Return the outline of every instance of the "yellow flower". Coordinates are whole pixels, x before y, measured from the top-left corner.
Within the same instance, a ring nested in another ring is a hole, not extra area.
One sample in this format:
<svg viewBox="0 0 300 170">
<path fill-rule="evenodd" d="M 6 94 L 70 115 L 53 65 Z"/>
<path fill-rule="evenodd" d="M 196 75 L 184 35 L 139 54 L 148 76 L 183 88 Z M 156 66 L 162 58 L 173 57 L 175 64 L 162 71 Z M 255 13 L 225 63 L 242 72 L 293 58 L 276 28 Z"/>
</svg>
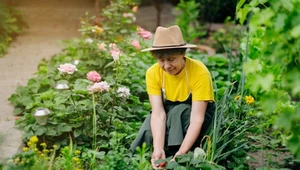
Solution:
<svg viewBox="0 0 300 170">
<path fill-rule="evenodd" d="M 55 150 L 57 147 L 57 145 L 54 144 L 53 147 Z"/>
<path fill-rule="evenodd" d="M 49 153 L 49 150 L 48 149 L 44 149 L 43 151 L 45 154 Z"/>
<path fill-rule="evenodd" d="M 98 34 L 99 34 L 104 31 L 103 30 L 103 29 L 98 26 L 95 26 L 92 30 L 92 32 L 94 32 Z"/>
<path fill-rule="evenodd" d="M 75 153 L 75 155 L 78 155 L 82 152 L 80 150 L 76 150 Z"/>
<path fill-rule="evenodd" d="M 250 96 L 246 96 L 245 99 L 245 100 L 247 104 L 251 104 L 255 102 L 253 101 L 255 101 L 253 97 L 249 95 Z"/>
<path fill-rule="evenodd" d="M 234 99 L 236 102 L 239 98 L 240 100 L 240 97 L 242 96 L 238 95 L 234 97 Z"/>
<path fill-rule="evenodd" d="M 24 152 L 28 151 L 30 149 L 27 147 L 23 147 L 22 151 L 23 149 L 23 153 Z"/>
<path fill-rule="evenodd" d="M 46 143 L 41 143 L 40 145 L 44 147 L 48 146 L 47 145 Z"/>
<path fill-rule="evenodd" d="M 80 162 L 80 159 L 78 157 L 74 157 L 73 156 L 72 161 L 76 162 Z"/>
<path fill-rule="evenodd" d="M 27 143 L 27 144 L 29 147 L 33 145 L 34 144 L 30 141 L 28 142 Z"/>
<path fill-rule="evenodd" d="M 30 138 L 30 142 L 35 143 L 39 142 L 38 141 L 38 140 L 37 136 L 33 136 Z"/>
<path fill-rule="evenodd" d="M 15 164 L 16 163 L 19 163 L 20 162 L 20 158 L 18 157 L 14 159 Z"/>
</svg>

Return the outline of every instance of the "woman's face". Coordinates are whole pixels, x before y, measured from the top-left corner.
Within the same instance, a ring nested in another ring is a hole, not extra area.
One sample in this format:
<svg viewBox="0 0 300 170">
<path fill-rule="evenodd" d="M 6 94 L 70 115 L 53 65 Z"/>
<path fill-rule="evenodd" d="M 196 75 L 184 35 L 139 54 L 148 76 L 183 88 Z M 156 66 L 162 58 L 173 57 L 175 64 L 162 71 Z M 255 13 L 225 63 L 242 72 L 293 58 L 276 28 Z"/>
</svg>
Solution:
<svg viewBox="0 0 300 170">
<path fill-rule="evenodd" d="M 169 74 L 172 75 L 176 75 L 180 73 L 181 71 L 185 66 L 184 54 L 182 55 L 175 55 L 164 58 L 161 58 L 157 59 L 158 62 L 161 68 Z"/>
</svg>

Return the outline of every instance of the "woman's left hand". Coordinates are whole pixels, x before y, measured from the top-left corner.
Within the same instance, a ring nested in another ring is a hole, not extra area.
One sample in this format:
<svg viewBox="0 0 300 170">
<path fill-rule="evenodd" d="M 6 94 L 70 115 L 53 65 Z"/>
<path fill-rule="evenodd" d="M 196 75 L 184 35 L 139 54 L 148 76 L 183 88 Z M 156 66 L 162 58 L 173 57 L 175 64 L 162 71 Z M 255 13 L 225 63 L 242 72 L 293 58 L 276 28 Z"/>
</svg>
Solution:
<svg viewBox="0 0 300 170">
<path fill-rule="evenodd" d="M 175 161 L 176 156 L 186 154 L 184 153 L 179 150 L 180 151 L 177 151 L 175 155 L 173 157 L 171 161 Z"/>
</svg>

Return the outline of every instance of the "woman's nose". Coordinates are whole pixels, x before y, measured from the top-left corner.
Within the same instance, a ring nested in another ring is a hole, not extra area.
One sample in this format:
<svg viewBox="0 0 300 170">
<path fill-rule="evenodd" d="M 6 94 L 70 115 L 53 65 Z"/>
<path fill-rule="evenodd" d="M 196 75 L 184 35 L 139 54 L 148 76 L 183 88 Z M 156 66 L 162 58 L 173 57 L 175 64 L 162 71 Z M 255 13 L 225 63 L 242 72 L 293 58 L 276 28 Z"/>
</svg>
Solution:
<svg viewBox="0 0 300 170">
<path fill-rule="evenodd" d="M 164 68 L 167 69 L 171 67 L 171 64 L 167 62 L 164 63 Z"/>
</svg>

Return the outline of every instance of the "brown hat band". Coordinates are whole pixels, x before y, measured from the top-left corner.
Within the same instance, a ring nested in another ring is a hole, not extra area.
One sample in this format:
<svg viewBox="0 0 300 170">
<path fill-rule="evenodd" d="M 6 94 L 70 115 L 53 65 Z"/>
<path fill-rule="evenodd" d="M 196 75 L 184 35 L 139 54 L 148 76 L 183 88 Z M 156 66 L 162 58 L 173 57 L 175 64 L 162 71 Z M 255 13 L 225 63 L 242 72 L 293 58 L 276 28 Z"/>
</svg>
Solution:
<svg viewBox="0 0 300 170">
<path fill-rule="evenodd" d="M 186 45 L 188 43 L 182 43 L 184 44 L 175 45 L 161 46 L 152 46 L 152 48 L 156 48 L 169 47 L 177 47 Z"/>
</svg>

